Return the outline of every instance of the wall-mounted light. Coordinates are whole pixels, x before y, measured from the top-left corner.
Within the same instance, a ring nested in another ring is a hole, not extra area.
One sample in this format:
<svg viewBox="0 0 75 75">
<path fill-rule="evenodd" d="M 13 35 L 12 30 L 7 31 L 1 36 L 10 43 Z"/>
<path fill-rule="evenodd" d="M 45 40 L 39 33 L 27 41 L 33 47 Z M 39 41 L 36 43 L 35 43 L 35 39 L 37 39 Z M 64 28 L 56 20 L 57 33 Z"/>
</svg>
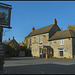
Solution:
<svg viewBox="0 0 75 75">
<path fill-rule="evenodd" d="M 42 36 L 47 37 L 45 35 Z"/>
</svg>

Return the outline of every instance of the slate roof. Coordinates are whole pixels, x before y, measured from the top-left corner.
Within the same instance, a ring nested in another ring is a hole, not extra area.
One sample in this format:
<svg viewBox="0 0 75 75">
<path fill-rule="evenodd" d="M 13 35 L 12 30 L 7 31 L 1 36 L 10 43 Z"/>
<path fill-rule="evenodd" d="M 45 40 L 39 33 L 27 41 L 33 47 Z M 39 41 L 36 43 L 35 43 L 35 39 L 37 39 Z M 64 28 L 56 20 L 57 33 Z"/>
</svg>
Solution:
<svg viewBox="0 0 75 75">
<path fill-rule="evenodd" d="M 28 37 L 40 34 L 46 33 L 50 31 L 51 29 L 55 24 L 51 24 L 51 25 L 46 26 L 35 30 L 30 33 L 27 37 Z"/>
<path fill-rule="evenodd" d="M 75 37 L 75 31 L 69 29 L 67 30 L 61 31 L 57 31 L 49 40 L 49 41 L 54 40 L 67 38 L 71 38 Z"/>
<path fill-rule="evenodd" d="M 7 46 L 8 45 L 12 42 L 15 41 L 15 44 L 16 42 L 18 46 L 19 45 L 15 39 L 13 39 L 6 42 Z"/>
<path fill-rule="evenodd" d="M 13 40 L 10 40 L 5 43 L 8 44 Z"/>
</svg>

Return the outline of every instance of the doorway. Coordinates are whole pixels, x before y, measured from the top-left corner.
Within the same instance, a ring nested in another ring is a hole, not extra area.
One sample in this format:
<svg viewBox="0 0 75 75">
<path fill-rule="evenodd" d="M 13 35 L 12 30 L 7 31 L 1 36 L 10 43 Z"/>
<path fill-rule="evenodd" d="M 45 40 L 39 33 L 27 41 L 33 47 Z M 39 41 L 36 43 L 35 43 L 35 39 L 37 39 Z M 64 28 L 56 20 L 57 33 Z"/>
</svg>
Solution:
<svg viewBox="0 0 75 75">
<path fill-rule="evenodd" d="M 43 49 L 43 54 L 44 58 L 48 57 L 46 58 L 52 58 L 53 54 L 53 49 L 49 46 L 44 46 Z"/>
</svg>

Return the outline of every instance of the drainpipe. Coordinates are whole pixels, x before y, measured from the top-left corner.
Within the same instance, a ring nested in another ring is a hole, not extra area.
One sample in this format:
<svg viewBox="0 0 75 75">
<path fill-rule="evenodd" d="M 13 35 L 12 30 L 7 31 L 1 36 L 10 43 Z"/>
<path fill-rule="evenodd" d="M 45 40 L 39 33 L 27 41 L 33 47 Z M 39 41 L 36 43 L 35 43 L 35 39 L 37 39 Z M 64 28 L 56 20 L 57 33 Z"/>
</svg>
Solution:
<svg viewBox="0 0 75 75">
<path fill-rule="evenodd" d="M 46 59 L 47 57 L 47 47 L 46 49 Z"/>
</svg>

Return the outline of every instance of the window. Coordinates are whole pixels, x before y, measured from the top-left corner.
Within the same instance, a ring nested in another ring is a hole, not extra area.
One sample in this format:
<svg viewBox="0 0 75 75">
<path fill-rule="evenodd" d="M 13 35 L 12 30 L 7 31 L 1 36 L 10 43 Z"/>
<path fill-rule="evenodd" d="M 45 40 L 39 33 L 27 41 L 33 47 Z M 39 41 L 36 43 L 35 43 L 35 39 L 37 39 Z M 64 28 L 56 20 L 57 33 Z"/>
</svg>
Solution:
<svg viewBox="0 0 75 75">
<path fill-rule="evenodd" d="M 63 56 L 63 51 L 58 51 L 60 52 L 60 56 Z"/>
<path fill-rule="evenodd" d="M 36 37 L 34 37 L 34 43 L 36 43 Z"/>
<path fill-rule="evenodd" d="M 49 44 L 52 45 L 52 41 L 51 40 Z"/>
<path fill-rule="evenodd" d="M 30 43 L 31 45 L 31 41 L 32 41 L 30 37 Z"/>
<path fill-rule="evenodd" d="M 63 45 L 63 43 L 64 45 L 63 40 L 59 40 L 59 45 Z"/>
<path fill-rule="evenodd" d="M 59 48 L 59 56 L 63 56 L 63 48 Z"/>
<path fill-rule="evenodd" d="M 42 43 L 42 35 L 40 35 L 39 38 L 39 42 Z"/>
</svg>

